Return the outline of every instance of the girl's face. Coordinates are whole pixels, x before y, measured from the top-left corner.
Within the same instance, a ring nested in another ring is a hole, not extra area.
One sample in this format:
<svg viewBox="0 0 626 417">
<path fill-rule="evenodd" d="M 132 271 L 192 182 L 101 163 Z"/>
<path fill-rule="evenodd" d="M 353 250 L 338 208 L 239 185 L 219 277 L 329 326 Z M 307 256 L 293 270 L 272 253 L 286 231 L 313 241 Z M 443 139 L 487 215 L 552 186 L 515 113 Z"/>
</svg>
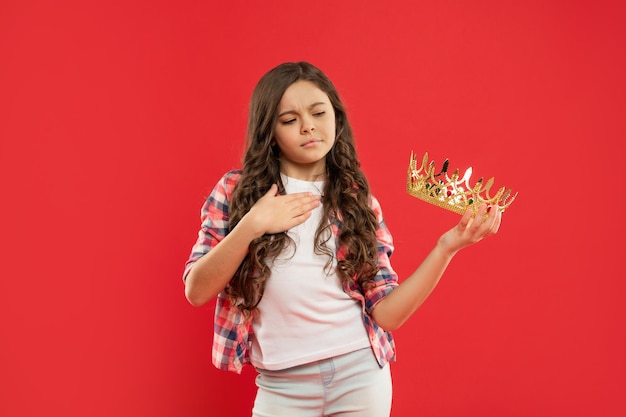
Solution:
<svg viewBox="0 0 626 417">
<path fill-rule="evenodd" d="M 298 81 L 287 88 L 278 106 L 278 119 L 274 131 L 274 139 L 280 150 L 280 160 L 281 172 L 290 177 L 308 181 L 319 180 L 319 175 L 325 173 L 325 156 L 331 149 L 335 141 L 336 130 L 334 110 L 327 95 L 313 83 L 308 81 Z"/>
</svg>

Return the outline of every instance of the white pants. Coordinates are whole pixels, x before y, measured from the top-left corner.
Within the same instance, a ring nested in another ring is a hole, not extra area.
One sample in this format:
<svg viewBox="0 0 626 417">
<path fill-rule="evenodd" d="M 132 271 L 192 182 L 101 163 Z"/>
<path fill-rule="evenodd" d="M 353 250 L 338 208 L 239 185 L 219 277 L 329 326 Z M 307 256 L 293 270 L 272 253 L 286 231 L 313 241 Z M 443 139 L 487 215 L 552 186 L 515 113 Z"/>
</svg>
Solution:
<svg viewBox="0 0 626 417">
<path fill-rule="evenodd" d="M 370 348 L 365 348 L 343 355 L 279 371 L 257 370 L 260 374 L 256 377 L 257 393 L 252 414 L 252 417 L 389 417 L 391 411 L 392 385 L 389 365 L 380 368 Z"/>
</svg>

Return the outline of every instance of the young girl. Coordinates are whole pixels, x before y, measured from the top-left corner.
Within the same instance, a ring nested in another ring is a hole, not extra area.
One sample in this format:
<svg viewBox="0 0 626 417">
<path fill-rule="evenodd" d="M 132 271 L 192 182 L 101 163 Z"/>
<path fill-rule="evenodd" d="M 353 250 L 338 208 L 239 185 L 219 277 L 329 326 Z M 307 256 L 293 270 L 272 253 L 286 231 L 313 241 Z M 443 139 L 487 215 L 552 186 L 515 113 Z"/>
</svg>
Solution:
<svg viewBox="0 0 626 417">
<path fill-rule="evenodd" d="M 250 103 L 247 142 L 242 169 L 225 173 L 202 208 L 202 226 L 184 272 L 186 297 L 193 306 L 201 306 L 217 296 L 214 329 L 213 362 L 218 368 L 239 373 L 247 363 L 257 368 L 257 393 L 252 413 L 254 417 L 277 416 L 319 417 L 326 416 L 390 416 L 392 391 L 389 362 L 396 359 L 392 333 L 427 299 L 454 255 L 463 248 L 497 232 L 502 214 L 483 205 L 474 217 L 470 209 L 453 228 L 444 233 L 416 270 L 400 284 L 388 260 L 393 250 L 392 238 L 385 224 L 380 205 L 370 193 L 369 183 L 361 170 L 345 109 L 333 84 L 319 69 L 306 62 L 281 64 L 264 75 L 254 89 Z"/>
</svg>

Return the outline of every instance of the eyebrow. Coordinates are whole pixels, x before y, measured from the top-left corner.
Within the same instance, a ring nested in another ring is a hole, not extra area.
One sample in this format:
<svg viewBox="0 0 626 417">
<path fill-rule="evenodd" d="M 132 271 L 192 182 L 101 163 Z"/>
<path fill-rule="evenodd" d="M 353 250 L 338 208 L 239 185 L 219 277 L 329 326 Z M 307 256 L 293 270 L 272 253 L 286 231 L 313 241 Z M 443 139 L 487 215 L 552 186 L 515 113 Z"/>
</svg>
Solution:
<svg viewBox="0 0 626 417">
<path fill-rule="evenodd" d="M 279 118 L 285 115 L 289 114 L 298 113 L 294 110 L 288 110 L 283 112 L 278 115 Z M 323 105 L 328 103 L 325 102 L 315 102 L 308 107 L 309 110 L 319 105 Z"/>
</svg>

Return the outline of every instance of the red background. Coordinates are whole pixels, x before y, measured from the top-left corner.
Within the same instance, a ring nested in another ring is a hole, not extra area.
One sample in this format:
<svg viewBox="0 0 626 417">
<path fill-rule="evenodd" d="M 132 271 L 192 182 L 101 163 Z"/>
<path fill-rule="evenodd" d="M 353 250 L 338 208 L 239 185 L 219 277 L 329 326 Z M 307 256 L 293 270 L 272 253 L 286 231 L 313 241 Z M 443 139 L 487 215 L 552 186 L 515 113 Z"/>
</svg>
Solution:
<svg viewBox="0 0 626 417">
<path fill-rule="evenodd" d="M 370 6 L 360 1 L 273 2 L 129 1 L 3 1 L 0 5 L 0 258 L 0 416 L 248 416 L 254 394 L 252 369 L 239 376 L 216 370 L 210 363 L 212 307 L 192 308 L 184 298 L 181 271 L 199 227 L 199 207 L 221 173 L 238 166 L 243 145 L 248 98 L 255 83 L 265 71 L 286 60 L 308 60 L 323 69 L 335 82 L 348 108 L 363 165 L 397 243 L 392 263 L 404 278 L 458 217 L 405 194 L 406 171 L 411 150 L 439 161 L 449 156 L 453 168 L 474 167 L 474 178 L 495 176 L 496 186 L 506 185 L 519 192 L 498 235 L 460 253 L 427 303 L 396 334 L 399 360 L 392 366 L 395 388 L 392 416 L 626 416 L 625 316 L 623 142 L 625 135 L 625 11 L 620 1 L 384 1 Z"/>
</svg>

